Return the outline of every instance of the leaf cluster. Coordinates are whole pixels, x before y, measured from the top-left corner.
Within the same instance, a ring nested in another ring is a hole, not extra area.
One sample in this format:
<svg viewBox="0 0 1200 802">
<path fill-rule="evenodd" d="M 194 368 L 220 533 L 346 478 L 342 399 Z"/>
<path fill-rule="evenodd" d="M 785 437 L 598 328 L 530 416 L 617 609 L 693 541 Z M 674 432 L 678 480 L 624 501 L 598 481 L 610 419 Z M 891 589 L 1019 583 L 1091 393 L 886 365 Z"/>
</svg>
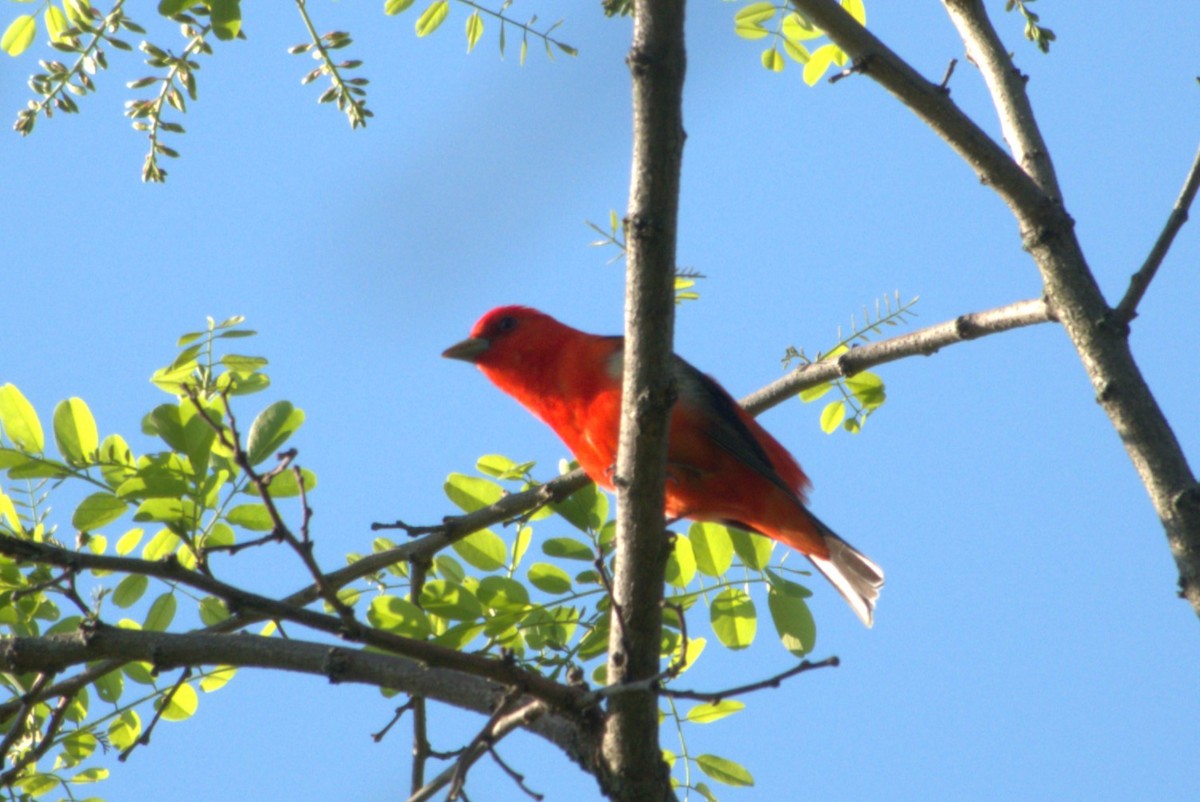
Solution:
<svg viewBox="0 0 1200 802">
<path fill-rule="evenodd" d="M 826 34 L 804 15 L 787 4 L 762 1 L 745 4 L 734 14 L 734 30 L 739 37 L 750 40 L 771 39 L 772 44 L 760 54 L 763 68 L 773 72 L 783 72 L 787 63 L 780 49 L 794 61 L 803 66 L 803 80 L 810 86 L 814 86 L 832 66 L 845 67 L 849 58 L 842 49 L 832 42 L 818 43 Z M 842 7 L 862 25 L 866 25 L 866 11 L 862 0 L 840 0 Z"/>
</svg>

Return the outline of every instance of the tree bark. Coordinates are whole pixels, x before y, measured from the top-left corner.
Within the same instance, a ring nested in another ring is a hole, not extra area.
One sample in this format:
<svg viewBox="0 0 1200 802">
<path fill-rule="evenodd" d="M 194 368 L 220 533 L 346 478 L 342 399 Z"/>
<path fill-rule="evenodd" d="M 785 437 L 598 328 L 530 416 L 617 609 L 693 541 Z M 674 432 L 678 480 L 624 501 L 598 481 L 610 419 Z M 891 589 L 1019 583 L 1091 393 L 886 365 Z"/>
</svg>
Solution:
<svg viewBox="0 0 1200 802">
<path fill-rule="evenodd" d="M 668 418 L 674 398 L 670 368 L 673 351 L 675 249 L 683 143 L 682 94 L 685 65 L 683 0 L 640 0 L 635 4 L 633 42 L 627 61 L 631 72 L 634 116 L 630 201 L 626 221 L 627 279 L 622 421 L 615 481 L 618 488 L 617 534 L 613 583 L 613 620 L 607 669 L 609 683 L 632 683 L 660 673 L 663 579 L 670 546 L 665 534 L 663 515 Z M 658 742 L 658 696 L 650 689 L 614 695 L 610 700 L 603 749 L 602 787 L 612 799 L 633 802 L 675 799 Z"/>
</svg>

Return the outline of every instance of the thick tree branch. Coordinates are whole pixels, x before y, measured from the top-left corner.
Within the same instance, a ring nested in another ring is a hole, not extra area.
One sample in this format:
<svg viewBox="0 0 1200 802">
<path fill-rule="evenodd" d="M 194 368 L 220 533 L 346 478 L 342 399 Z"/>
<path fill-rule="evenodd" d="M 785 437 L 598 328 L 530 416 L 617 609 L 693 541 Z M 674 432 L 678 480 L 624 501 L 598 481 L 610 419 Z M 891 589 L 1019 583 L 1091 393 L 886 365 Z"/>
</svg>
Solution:
<svg viewBox="0 0 1200 802">
<path fill-rule="evenodd" d="M 139 574 L 189 586 L 220 598 L 234 611 L 247 610 L 256 620 L 269 619 L 289 621 L 326 633 L 384 650 L 433 667 L 448 669 L 521 689 L 559 709 L 580 709 L 584 695 L 581 690 L 555 682 L 507 661 L 467 653 L 364 626 L 347 629 L 344 619 L 253 594 L 204 574 L 186 569 L 174 560 L 152 561 L 123 557 L 113 557 L 73 551 L 0 534 L 0 553 L 18 559 L 79 570 L 96 569 L 129 574 Z M 235 619 L 237 629 L 249 622 Z"/>
<path fill-rule="evenodd" d="M 683 144 L 682 98 L 686 59 L 684 43 L 684 0 L 635 0 L 632 44 L 627 60 L 632 78 L 633 112 L 633 150 L 629 210 L 626 218 L 627 248 L 623 398 L 615 483 L 618 487 L 617 530 L 613 577 L 613 602 L 622 612 L 621 625 L 611 629 L 607 670 L 609 683 L 635 682 L 658 674 L 661 639 L 663 579 L 670 545 L 664 534 L 663 504 L 666 475 L 667 426 L 675 392 L 672 379 L 675 257 Z M 658 699 L 652 691 L 626 694 L 610 700 L 603 742 L 603 770 L 598 780 L 607 795 L 620 802 L 653 802 L 675 798 L 658 742 Z"/>
<path fill-rule="evenodd" d="M 988 20 L 981 0 L 942 0 L 966 47 L 968 59 L 979 68 L 996 107 L 1003 135 L 1014 159 L 1052 201 L 1061 203 L 1062 195 L 1049 153 L 1036 122 L 1025 88 L 1026 78 L 1014 65 L 1011 57 Z"/>
<path fill-rule="evenodd" d="M 1122 440 L 1160 518 L 1180 574 L 1180 590 L 1200 616 L 1200 489 L 1180 446 L 1131 354 L 1125 325 L 1105 301 L 1083 255 L 1070 218 L 1057 196 L 1057 181 L 1024 95 L 1024 83 L 1002 72 L 1007 57 L 980 3 L 975 0 L 954 0 L 955 11 L 970 19 L 960 28 L 969 52 L 977 53 L 983 68 L 997 70 L 997 104 L 1005 131 L 1030 173 L 1010 158 L 933 85 L 882 44 L 832 0 L 792 0 L 794 4 L 862 66 L 862 71 L 883 85 L 939 133 L 953 149 L 960 153 L 1009 205 L 1019 224 L 1023 246 L 1030 253 L 1042 276 L 1047 301 L 1075 347 L 1101 405 Z"/>
<path fill-rule="evenodd" d="M 1200 187 L 1200 149 L 1198 149 L 1181 191 L 1160 234 L 1142 266 L 1132 277 L 1125 295 L 1116 308 L 1116 318 L 1127 325 L 1136 317 L 1139 304 L 1171 246 L 1177 234 L 1189 217 L 1189 210 Z"/>
<path fill-rule="evenodd" d="M 0 640 L 0 670 L 18 673 L 33 671 L 58 672 L 95 660 L 145 661 L 163 669 L 187 666 L 221 665 L 282 670 L 326 677 L 332 683 L 349 682 L 396 689 L 441 701 L 471 711 L 488 714 L 505 691 L 504 685 L 458 672 L 431 667 L 407 658 L 300 640 L 202 633 L 181 634 L 128 630 L 101 625 L 68 634 L 43 637 L 17 637 Z M 546 714 L 522 724 L 532 731 L 563 749 L 569 756 L 587 767 L 593 765 L 598 738 L 586 721 L 587 714 L 558 713 L 546 707 Z"/>
</svg>

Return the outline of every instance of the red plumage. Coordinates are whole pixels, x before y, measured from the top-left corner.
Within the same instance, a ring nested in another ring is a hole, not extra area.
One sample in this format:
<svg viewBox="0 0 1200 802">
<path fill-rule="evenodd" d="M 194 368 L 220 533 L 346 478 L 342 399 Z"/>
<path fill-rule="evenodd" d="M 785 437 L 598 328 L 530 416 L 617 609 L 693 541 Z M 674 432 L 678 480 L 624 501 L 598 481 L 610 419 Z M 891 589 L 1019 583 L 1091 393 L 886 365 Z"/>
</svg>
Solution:
<svg viewBox="0 0 1200 802">
<path fill-rule="evenodd" d="M 721 522 L 767 535 L 805 554 L 847 600 L 866 625 L 872 625 L 874 605 L 883 584 L 883 570 L 834 533 L 807 509 L 805 493 L 810 482 L 794 458 L 713 379 L 677 356 L 671 364 L 677 397 L 670 421 L 665 511 L 669 516 Z M 572 451 L 584 471 L 601 486 L 612 491 L 620 422 L 623 338 L 587 334 L 528 307 L 506 306 L 489 311 L 473 327 L 470 338 L 451 347 L 442 355 L 475 363 L 491 381 L 552 428 Z"/>
</svg>

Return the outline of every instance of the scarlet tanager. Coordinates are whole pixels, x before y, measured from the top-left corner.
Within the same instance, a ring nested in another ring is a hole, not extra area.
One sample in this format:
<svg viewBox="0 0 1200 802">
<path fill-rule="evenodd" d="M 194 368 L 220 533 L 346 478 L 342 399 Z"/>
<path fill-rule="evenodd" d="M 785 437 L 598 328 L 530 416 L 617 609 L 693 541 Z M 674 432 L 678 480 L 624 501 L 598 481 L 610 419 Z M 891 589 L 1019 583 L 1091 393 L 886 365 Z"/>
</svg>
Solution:
<svg viewBox="0 0 1200 802">
<path fill-rule="evenodd" d="M 836 534 L 805 507 L 805 491 L 811 484 L 794 458 L 713 379 L 675 355 L 671 366 L 677 399 L 670 414 L 664 511 L 668 516 L 719 522 L 770 537 L 804 554 L 849 603 L 864 625 L 872 626 L 874 606 L 884 581 L 882 569 Z M 447 349 L 442 356 L 475 363 L 490 380 L 554 430 L 573 453 L 583 470 L 599 485 L 611 491 L 618 444 L 622 383 L 623 337 L 587 334 L 536 310 L 520 306 L 504 306 L 489 311 L 474 325 L 469 338 Z"/>
</svg>

